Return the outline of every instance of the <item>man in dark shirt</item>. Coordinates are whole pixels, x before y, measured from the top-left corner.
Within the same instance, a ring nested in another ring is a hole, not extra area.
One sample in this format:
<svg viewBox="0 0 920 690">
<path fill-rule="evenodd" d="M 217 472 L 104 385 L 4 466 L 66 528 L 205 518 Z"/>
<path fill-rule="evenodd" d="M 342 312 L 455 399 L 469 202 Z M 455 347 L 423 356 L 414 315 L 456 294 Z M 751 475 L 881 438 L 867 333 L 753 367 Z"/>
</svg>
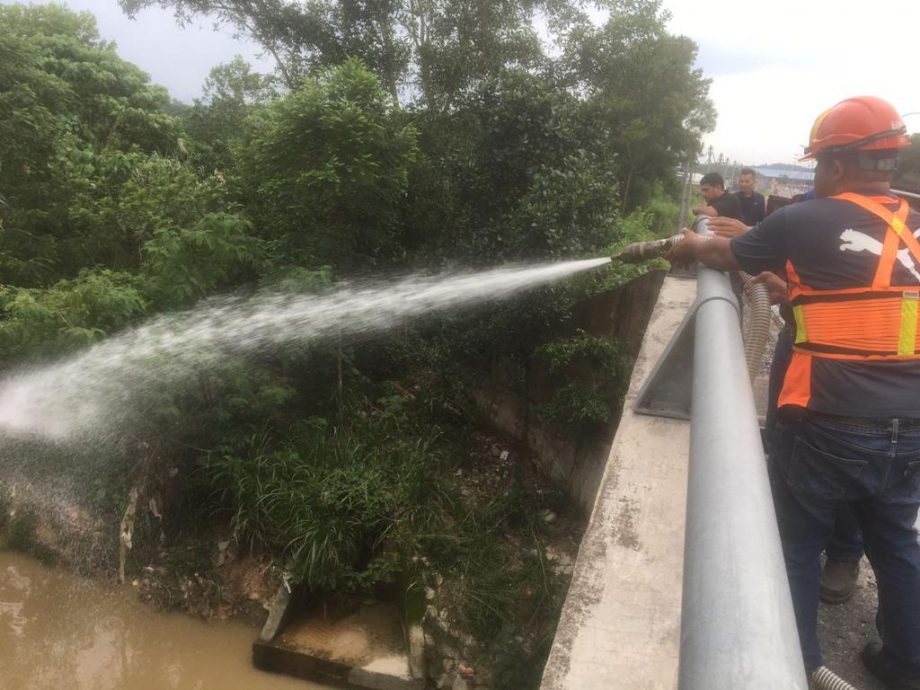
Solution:
<svg viewBox="0 0 920 690">
<path fill-rule="evenodd" d="M 756 172 L 751 168 L 745 167 L 740 171 L 739 180 L 740 191 L 735 194 L 740 202 L 743 222 L 749 226 L 755 225 L 763 220 L 766 215 L 766 204 L 764 196 L 754 190 L 756 178 Z"/>
<path fill-rule="evenodd" d="M 890 194 L 890 179 L 897 166 L 898 150 L 911 145 L 902 120 L 892 105 L 873 97 L 848 98 L 820 115 L 812 130 L 808 154 L 816 159 L 814 201 L 783 207 L 746 233 L 732 239 L 700 236 L 688 231 L 668 257 L 677 265 L 699 260 L 713 269 L 786 272 L 796 324 L 795 346 L 779 399 L 782 416 L 768 468 L 806 669 L 811 673 L 822 664 L 816 632 L 820 554 L 830 537 L 839 506 L 848 504 L 856 513 L 878 583 L 879 607 L 877 621 L 882 643 L 870 642 L 861 655 L 866 666 L 892 690 L 920 690 L 920 549 L 916 526 L 920 496 L 920 329 L 917 317 L 920 298 L 920 215 Z"/>
<path fill-rule="evenodd" d="M 700 183 L 700 191 L 707 204 L 693 208 L 693 213 L 697 215 L 720 216 L 742 220 L 742 211 L 738 197 L 725 191 L 724 180 L 720 174 L 711 171 L 703 176 Z"/>
</svg>

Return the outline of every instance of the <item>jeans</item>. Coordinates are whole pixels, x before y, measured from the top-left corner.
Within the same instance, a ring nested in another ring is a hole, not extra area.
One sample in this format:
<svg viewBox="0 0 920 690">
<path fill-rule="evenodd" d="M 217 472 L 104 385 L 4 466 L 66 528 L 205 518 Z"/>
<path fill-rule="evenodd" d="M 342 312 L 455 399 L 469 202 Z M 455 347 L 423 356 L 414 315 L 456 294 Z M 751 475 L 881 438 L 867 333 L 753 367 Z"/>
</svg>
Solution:
<svg viewBox="0 0 920 690">
<path fill-rule="evenodd" d="M 847 503 L 841 503 L 838 508 L 835 524 L 831 538 L 826 548 L 827 557 L 832 560 L 840 562 L 855 563 L 862 558 L 864 550 L 862 537 L 856 513 L 852 506 Z"/>
<path fill-rule="evenodd" d="M 799 420 L 780 420 L 769 465 L 771 484 L 805 665 L 809 673 L 822 664 L 817 635 L 817 618 L 820 572 L 820 554 L 830 540 L 840 507 L 850 505 L 862 531 L 867 555 L 877 576 L 879 601 L 878 627 L 886 652 L 902 664 L 913 675 L 920 678 L 920 546 L 915 525 L 920 504 L 920 426 L 911 421 L 908 427 L 903 420 L 880 420 L 880 428 L 871 428 L 818 417 L 809 417 Z"/>
<path fill-rule="evenodd" d="M 793 349 L 793 338 L 786 330 L 782 330 L 779 335 L 775 346 L 768 381 L 768 399 L 765 423 L 766 449 L 768 453 L 772 452 L 772 446 L 775 442 L 774 436 L 778 419 L 778 401 L 782 388 L 784 379 L 791 360 Z"/>
<path fill-rule="evenodd" d="M 778 400 L 793 351 L 793 338 L 787 331 L 783 330 L 779 334 L 775 348 L 769 376 L 768 401 L 765 424 L 766 449 L 769 454 L 774 441 L 778 419 Z M 858 522 L 852 507 L 844 503 L 840 505 L 836 522 L 833 532 L 826 549 L 828 558 L 842 562 L 855 562 L 860 560 L 863 554 L 863 544 Z"/>
</svg>

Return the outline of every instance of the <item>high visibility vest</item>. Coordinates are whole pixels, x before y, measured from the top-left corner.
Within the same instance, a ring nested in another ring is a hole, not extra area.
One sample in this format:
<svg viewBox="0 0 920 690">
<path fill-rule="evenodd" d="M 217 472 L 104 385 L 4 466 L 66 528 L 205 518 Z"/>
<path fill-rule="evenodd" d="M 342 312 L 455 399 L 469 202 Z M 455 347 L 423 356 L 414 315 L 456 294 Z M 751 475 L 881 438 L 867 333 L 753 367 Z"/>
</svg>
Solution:
<svg viewBox="0 0 920 690">
<path fill-rule="evenodd" d="M 803 283 L 791 262 L 786 267 L 796 325 L 795 345 L 797 350 L 819 357 L 856 360 L 899 360 L 920 358 L 920 342 L 917 324 L 920 299 L 920 284 L 892 285 L 892 274 L 903 244 L 916 265 L 920 268 L 920 244 L 906 224 L 910 209 L 906 201 L 901 200 L 897 211 L 891 211 L 874 198 L 848 193 L 832 197 L 853 203 L 879 217 L 888 225 L 873 281 L 870 285 L 834 290 L 811 288 Z"/>
<path fill-rule="evenodd" d="M 920 359 L 920 334 L 918 330 L 918 304 L 920 300 L 920 284 L 892 285 L 892 276 L 896 263 L 903 259 L 920 268 L 920 244 L 906 224 L 910 209 L 906 201 L 900 200 L 897 210 L 891 211 L 882 203 L 894 201 L 888 197 L 870 197 L 852 193 L 846 193 L 831 197 L 858 205 L 881 219 L 887 226 L 872 284 L 842 289 L 815 289 L 803 283 L 793 263 L 787 261 L 786 268 L 790 298 L 795 318 L 795 345 L 792 359 L 786 374 L 779 404 L 807 407 L 811 396 L 811 377 L 813 358 L 859 361 L 907 361 Z M 898 256 L 906 248 L 909 255 Z"/>
</svg>

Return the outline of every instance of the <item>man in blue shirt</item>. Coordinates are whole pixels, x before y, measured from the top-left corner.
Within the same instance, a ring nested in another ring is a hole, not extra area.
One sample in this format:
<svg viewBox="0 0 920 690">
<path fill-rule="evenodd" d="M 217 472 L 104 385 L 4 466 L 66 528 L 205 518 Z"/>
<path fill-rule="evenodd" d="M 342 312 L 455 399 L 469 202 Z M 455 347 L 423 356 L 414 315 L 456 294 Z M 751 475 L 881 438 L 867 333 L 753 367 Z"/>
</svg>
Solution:
<svg viewBox="0 0 920 690">
<path fill-rule="evenodd" d="M 763 195 L 755 191 L 756 173 L 752 168 L 746 167 L 740 171 L 738 184 L 740 189 L 736 194 L 740 203 L 743 222 L 749 226 L 755 225 L 763 220 L 766 215 L 766 202 Z"/>
</svg>

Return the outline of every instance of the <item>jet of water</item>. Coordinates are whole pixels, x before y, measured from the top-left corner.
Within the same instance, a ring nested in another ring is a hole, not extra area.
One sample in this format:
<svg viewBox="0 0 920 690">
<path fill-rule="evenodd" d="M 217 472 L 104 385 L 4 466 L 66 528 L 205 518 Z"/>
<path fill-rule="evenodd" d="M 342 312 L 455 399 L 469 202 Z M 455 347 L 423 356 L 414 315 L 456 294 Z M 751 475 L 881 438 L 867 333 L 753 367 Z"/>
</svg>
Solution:
<svg viewBox="0 0 920 690">
<path fill-rule="evenodd" d="M 186 383 L 194 373 L 219 365 L 229 353 L 260 351 L 288 343 L 305 343 L 329 337 L 358 336 L 391 328 L 419 315 L 505 297 L 517 291 L 608 263 L 609 257 L 587 260 L 498 269 L 477 273 L 410 277 L 388 283 L 343 284 L 327 295 L 283 295 L 209 300 L 191 311 L 156 318 L 102 342 L 73 357 L 51 365 L 17 373 L 0 382 L 0 434 L 39 436 L 54 440 L 118 434 L 139 398 L 156 390 L 169 390 Z"/>
</svg>

